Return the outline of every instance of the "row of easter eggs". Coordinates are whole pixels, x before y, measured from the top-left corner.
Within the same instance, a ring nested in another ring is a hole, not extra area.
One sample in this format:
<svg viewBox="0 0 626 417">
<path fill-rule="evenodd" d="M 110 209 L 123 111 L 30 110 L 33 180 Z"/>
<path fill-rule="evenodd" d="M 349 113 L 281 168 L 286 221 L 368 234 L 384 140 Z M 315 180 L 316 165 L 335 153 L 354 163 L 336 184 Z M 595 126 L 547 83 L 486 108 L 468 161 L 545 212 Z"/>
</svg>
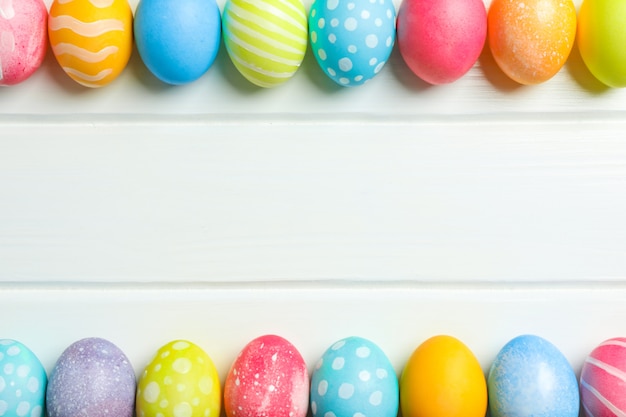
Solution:
<svg viewBox="0 0 626 417">
<path fill-rule="evenodd" d="M 626 87 L 626 54 L 622 45 L 626 44 L 626 2 L 619 0 L 584 0 L 577 18 L 573 0 L 492 0 L 488 14 L 482 0 L 403 0 L 397 15 L 392 0 L 314 0 L 308 15 L 300 0 L 227 0 L 222 15 L 214 0 L 140 0 L 134 16 L 127 0 L 54 0 L 48 13 L 42 0 L 1 0 L 0 5 L 0 85 L 16 84 L 27 78 L 41 65 L 49 40 L 55 57 L 67 75 L 86 87 L 101 87 L 111 82 L 123 71 L 130 57 L 134 35 L 139 54 L 150 71 L 166 84 L 184 84 L 196 80 L 208 70 L 217 55 L 222 35 L 229 55 L 238 71 L 252 83 L 264 87 L 278 86 L 294 75 L 303 60 L 309 40 L 316 59 L 324 73 L 339 85 L 350 86 L 361 85 L 375 76 L 387 62 L 397 36 L 400 53 L 411 70 L 429 84 L 453 83 L 474 65 L 487 40 L 497 65 L 512 79 L 523 84 L 536 84 L 548 80 L 558 72 L 567 60 L 577 35 L 581 55 L 590 70 L 601 82 L 614 87 Z"/>
<path fill-rule="evenodd" d="M 19 342 L 9 339 L 0 340 L 0 415 L 7 417 L 41 417 L 46 410 L 48 417 L 90 416 L 141 417 L 219 417 L 223 404 L 226 417 L 307 417 L 309 409 L 314 417 L 397 417 L 399 410 L 404 417 L 484 417 L 488 407 L 492 417 L 578 417 L 581 402 L 588 417 L 623 416 L 626 411 L 626 338 L 608 339 L 596 347 L 585 360 L 579 383 L 566 357 L 546 339 L 533 335 L 522 335 L 511 340 L 498 352 L 486 378 L 477 359 L 467 346 L 453 336 L 441 335 L 431 337 L 415 349 L 402 370 L 400 382 L 386 354 L 371 340 L 354 336 L 337 341 L 326 350 L 315 365 L 310 378 L 306 363 L 294 345 L 279 335 L 263 335 L 249 342 L 239 353 L 226 376 L 223 393 L 217 371 L 209 355 L 198 346 L 188 340 L 175 340 L 161 347 L 136 381 L 134 370 L 125 354 L 114 344 L 102 338 L 86 338 L 73 343 L 59 357 L 48 379 L 45 369 L 31 350 Z"/>
</svg>

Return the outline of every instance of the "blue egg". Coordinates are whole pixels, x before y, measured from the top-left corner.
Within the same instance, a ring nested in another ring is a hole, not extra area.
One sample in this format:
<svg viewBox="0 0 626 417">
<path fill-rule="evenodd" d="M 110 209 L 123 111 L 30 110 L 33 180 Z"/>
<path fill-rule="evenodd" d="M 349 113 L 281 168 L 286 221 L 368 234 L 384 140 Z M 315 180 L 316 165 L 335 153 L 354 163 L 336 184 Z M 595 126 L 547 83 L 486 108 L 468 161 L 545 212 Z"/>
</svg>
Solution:
<svg viewBox="0 0 626 417">
<path fill-rule="evenodd" d="M 311 383 L 310 407 L 313 416 L 330 417 L 362 417 L 366 416 L 387 417 L 397 417 L 399 402 L 399 393 L 398 380 L 394 370 L 388 358 L 378 346 L 369 340 L 358 337 L 350 337 L 334 343 L 323 355 L 317 363 L 312 374 Z"/>
<path fill-rule="evenodd" d="M 341 86 L 360 86 L 379 73 L 389 58 L 395 41 L 396 29 L 396 12 L 392 0 L 314 0 L 309 13 L 309 35 L 313 52 L 318 64 L 328 77 Z"/>
<path fill-rule="evenodd" d="M 211 67 L 218 53 L 221 35 L 221 17 L 217 3 L 213 0 L 141 0 L 136 9 L 134 24 L 134 34 L 138 51 L 145 65 L 157 78 L 166 83 L 176 85 L 189 83 L 198 79 Z"/>
<path fill-rule="evenodd" d="M 579 417 L 579 394 L 576 376 L 569 362 L 555 346 L 543 338 L 532 335 L 523 335 L 513 339 L 502 348 L 491 367 L 488 376 L 488 384 L 489 406 L 492 417 Z"/>
<path fill-rule="evenodd" d="M 44 415 L 45 397 L 47 382 L 47 377 L 44 367 L 34 353 L 24 345 L 17 341 L 3 338 L 0 342 L 0 416 L 7 417 L 40 417 Z"/>
</svg>

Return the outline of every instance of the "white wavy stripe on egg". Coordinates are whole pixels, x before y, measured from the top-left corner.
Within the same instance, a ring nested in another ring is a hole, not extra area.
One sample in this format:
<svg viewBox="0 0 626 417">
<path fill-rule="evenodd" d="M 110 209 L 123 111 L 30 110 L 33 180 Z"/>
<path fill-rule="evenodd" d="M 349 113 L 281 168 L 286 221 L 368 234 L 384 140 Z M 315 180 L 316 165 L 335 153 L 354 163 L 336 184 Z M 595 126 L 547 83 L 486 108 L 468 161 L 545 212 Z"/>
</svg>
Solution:
<svg viewBox="0 0 626 417">
<path fill-rule="evenodd" d="M 244 77 L 253 83 L 263 87 L 272 87 L 282 83 L 291 77 L 298 69 L 304 57 L 307 43 L 307 19 L 305 10 L 301 3 L 284 0 L 230 0 L 226 5 L 224 13 L 224 37 L 227 50 L 234 64 Z"/>
<path fill-rule="evenodd" d="M 76 17 L 65 15 L 61 15 L 54 17 L 50 17 L 49 22 L 49 29 L 55 31 L 62 29 L 68 29 L 81 36 L 88 37 L 96 37 L 107 33 L 111 31 L 124 31 L 124 23 L 117 19 L 103 19 L 92 22 L 84 22 L 75 18 Z"/>
<path fill-rule="evenodd" d="M 94 7 L 99 8 L 105 8 L 109 7 L 113 4 L 115 0 L 88 0 Z M 73 2 L 77 0 L 57 0 L 59 4 L 67 4 Z"/>
</svg>

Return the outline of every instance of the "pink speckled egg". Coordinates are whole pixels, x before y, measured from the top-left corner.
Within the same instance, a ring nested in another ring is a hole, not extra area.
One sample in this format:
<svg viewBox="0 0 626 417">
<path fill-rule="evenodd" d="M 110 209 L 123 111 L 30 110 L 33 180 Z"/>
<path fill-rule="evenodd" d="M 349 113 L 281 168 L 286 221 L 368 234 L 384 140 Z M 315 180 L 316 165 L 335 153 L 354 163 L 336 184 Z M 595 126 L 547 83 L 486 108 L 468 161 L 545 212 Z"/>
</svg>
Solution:
<svg viewBox="0 0 626 417">
<path fill-rule="evenodd" d="M 613 338 L 605 341 L 596 347 L 585 360 L 580 377 L 580 391 L 582 405 L 588 417 L 599 417 L 622 416 L 626 414 L 626 338 Z"/>
<path fill-rule="evenodd" d="M 224 389 L 224 404 L 227 417 L 305 417 L 307 414 L 309 394 L 309 380 L 307 368 L 304 360 L 296 348 L 288 341 L 281 337 L 274 335 L 265 335 L 255 339 L 245 346 L 232 365 L 226 379 Z"/>
<path fill-rule="evenodd" d="M 40 67 L 44 59 L 47 47 L 47 21 L 48 15 L 46 7 L 42 0 L 0 0 L 0 85 L 14 85 L 26 80 Z"/>
<path fill-rule="evenodd" d="M 399 8 L 397 23 L 397 36 L 400 53 L 408 66 L 418 77 L 431 84 L 443 84 L 453 82 L 468 72 L 477 60 L 483 48 L 487 33 L 487 15 L 483 0 L 404 0 Z"/>
</svg>

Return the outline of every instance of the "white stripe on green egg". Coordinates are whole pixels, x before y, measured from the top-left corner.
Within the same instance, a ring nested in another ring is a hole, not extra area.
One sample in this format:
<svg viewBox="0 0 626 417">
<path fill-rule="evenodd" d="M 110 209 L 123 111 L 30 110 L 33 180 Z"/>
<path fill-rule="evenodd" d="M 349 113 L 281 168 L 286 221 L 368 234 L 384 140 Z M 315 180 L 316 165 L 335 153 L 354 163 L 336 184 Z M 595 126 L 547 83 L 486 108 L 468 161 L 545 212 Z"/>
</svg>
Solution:
<svg viewBox="0 0 626 417">
<path fill-rule="evenodd" d="M 300 0 L 228 0 L 225 5 L 223 16 L 223 30 L 225 46 L 234 65 L 247 80 L 261 87 L 273 87 L 283 83 L 292 77 L 299 68 L 306 52 L 308 31 L 306 11 Z"/>
<path fill-rule="evenodd" d="M 365 83 L 381 71 L 388 59 L 395 41 L 395 31 L 396 13 L 392 0 L 316 0 L 312 5 L 309 16 L 310 39 L 313 52 L 319 65 L 329 78 L 338 84 L 344 86 L 356 86 Z"/>
</svg>

